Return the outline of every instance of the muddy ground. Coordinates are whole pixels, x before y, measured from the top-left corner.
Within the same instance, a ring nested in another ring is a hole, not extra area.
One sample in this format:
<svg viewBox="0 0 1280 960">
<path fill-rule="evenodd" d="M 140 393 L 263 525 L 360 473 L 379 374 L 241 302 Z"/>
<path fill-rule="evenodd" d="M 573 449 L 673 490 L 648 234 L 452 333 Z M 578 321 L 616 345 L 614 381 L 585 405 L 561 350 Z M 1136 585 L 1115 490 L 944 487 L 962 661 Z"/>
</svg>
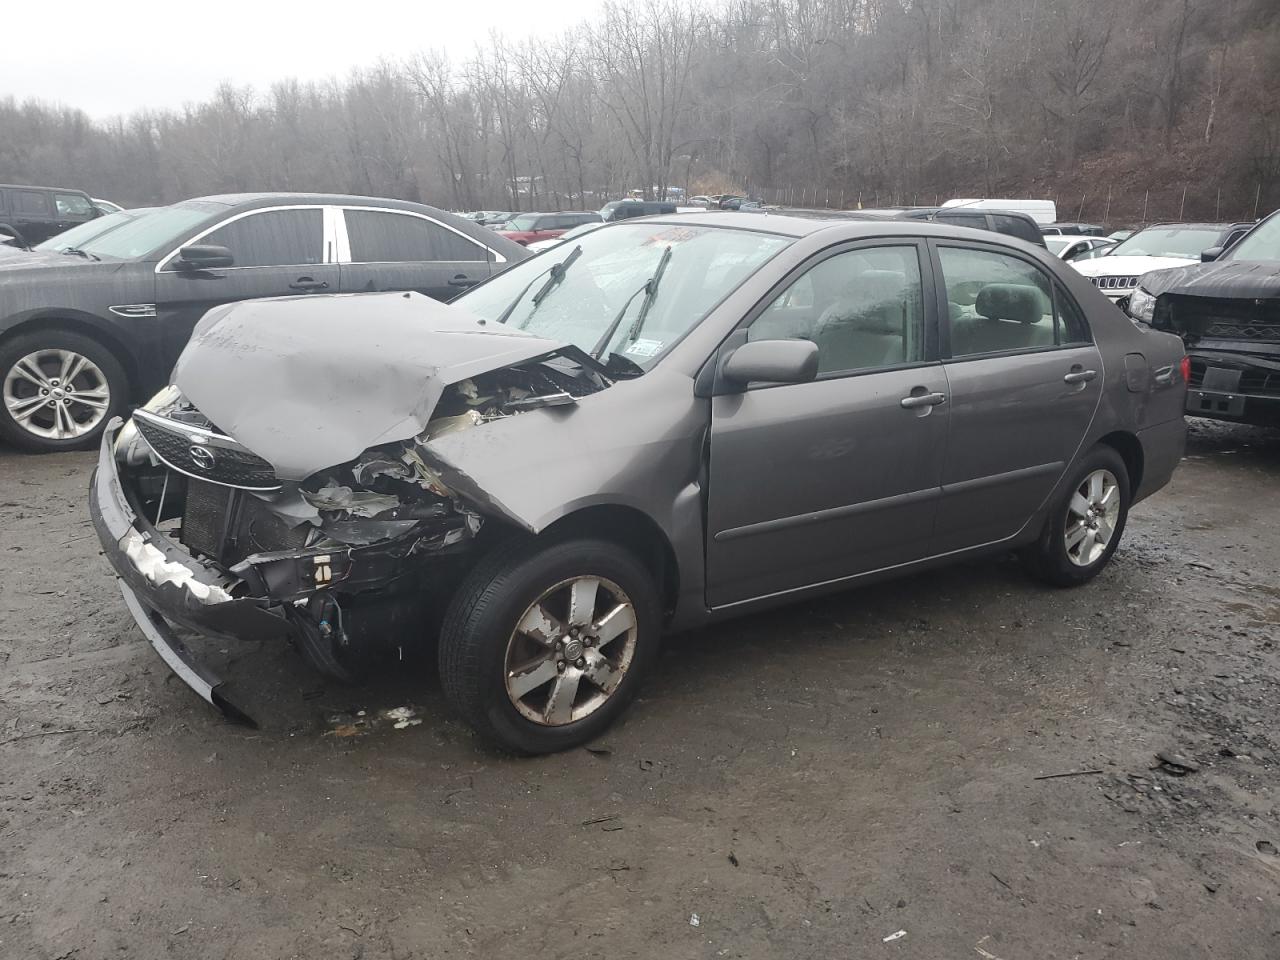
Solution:
<svg viewBox="0 0 1280 960">
<path fill-rule="evenodd" d="M 1000 557 L 672 639 L 641 701 L 593 750 L 523 761 L 490 753 L 440 707 L 433 671 L 411 661 L 354 690 L 322 683 L 288 650 L 213 651 L 266 710 L 258 733 L 226 724 L 170 674 L 129 621 L 85 515 L 90 454 L 31 458 L 0 450 L 0 958 L 73 958 L 816 957 L 1000 958 L 1280 958 L 1280 732 L 1280 433 L 1194 422 L 1187 459 L 1170 488 L 1137 509 L 1113 565 L 1090 587 L 1066 593 L 1037 587 Z M 413 707 L 424 722 L 398 730 L 379 710 Z M 1155 769 L 1157 752 L 1181 756 L 1194 772 Z"/>
</svg>

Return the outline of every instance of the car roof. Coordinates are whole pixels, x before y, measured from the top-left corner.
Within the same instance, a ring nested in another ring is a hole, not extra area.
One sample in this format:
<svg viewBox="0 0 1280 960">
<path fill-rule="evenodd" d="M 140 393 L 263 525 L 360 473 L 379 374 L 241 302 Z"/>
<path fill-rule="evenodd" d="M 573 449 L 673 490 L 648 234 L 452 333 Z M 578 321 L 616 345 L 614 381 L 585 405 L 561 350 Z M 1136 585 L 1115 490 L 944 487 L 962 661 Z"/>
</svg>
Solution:
<svg viewBox="0 0 1280 960">
<path fill-rule="evenodd" d="M 391 208 L 411 210 L 424 208 L 437 209 L 427 204 L 390 198 L 341 194 L 303 193 L 272 193 L 260 192 L 211 195 L 190 198 L 191 201 L 221 204 L 230 207 L 243 207 L 247 209 L 283 204 L 315 204 L 356 205 L 373 203 Z"/>
<path fill-rule="evenodd" d="M 52 191 L 81 194 L 87 197 L 89 196 L 87 192 L 78 188 L 47 186 L 27 184 L 12 184 L 0 183 L 0 189 L 31 190 Z"/>
<path fill-rule="evenodd" d="M 1238 226 L 1245 226 L 1245 223 L 1218 222 L 1201 222 L 1172 221 L 1152 223 L 1134 232 L 1156 228 L 1171 228 L 1208 229 L 1226 231 Z"/>
<path fill-rule="evenodd" d="M 799 238 L 826 231 L 842 233 L 850 238 L 884 236 L 931 236 L 973 240 L 978 239 L 999 243 L 1012 239 L 1038 249 L 1035 245 L 1006 234 L 985 230 L 954 226 L 929 220 L 916 220 L 860 215 L 860 211 L 828 211 L 826 216 L 797 215 L 793 213 L 757 212 L 709 212 L 692 214 L 670 214 L 644 218 L 646 224 L 664 223 L 686 226 L 706 226 L 745 230 Z"/>
</svg>

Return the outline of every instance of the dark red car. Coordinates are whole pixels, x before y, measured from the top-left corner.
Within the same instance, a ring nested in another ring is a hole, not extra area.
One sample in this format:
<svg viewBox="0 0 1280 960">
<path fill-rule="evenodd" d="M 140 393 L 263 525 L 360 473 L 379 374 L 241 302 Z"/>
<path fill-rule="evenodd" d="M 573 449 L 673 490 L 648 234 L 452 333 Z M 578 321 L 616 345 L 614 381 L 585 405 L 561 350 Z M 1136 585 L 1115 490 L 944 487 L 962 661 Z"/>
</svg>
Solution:
<svg viewBox="0 0 1280 960">
<path fill-rule="evenodd" d="M 554 213 L 526 213 L 515 216 L 498 231 L 501 235 L 518 243 L 524 245 L 537 241 L 556 238 L 570 229 L 586 223 L 599 223 L 601 218 L 598 212 L 577 212 L 569 211 Z"/>
</svg>

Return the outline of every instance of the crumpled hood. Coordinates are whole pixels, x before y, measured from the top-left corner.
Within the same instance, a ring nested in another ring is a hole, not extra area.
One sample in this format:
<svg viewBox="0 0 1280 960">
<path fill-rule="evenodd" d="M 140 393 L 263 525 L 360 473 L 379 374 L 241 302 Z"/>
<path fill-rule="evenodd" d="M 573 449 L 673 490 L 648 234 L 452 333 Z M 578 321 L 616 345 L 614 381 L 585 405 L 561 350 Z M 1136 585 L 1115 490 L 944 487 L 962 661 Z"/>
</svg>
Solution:
<svg viewBox="0 0 1280 960">
<path fill-rule="evenodd" d="M 1089 277 L 1120 276 L 1139 276 L 1152 271 L 1197 263 L 1194 259 L 1144 256 L 1104 256 L 1097 258 L 1071 263 L 1082 275 Z"/>
<path fill-rule="evenodd" d="M 1216 262 L 1195 264 L 1158 272 L 1144 278 L 1142 287 L 1155 296 L 1167 293 L 1202 297 L 1267 299 L 1280 298 L 1280 261 L 1246 261 L 1225 260 Z"/>
<path fill-rule="evenodd" d="M 213 309 L 202 319 L 174 368 L 173 383 L 189 401 L 223 431 L 272 464 L 281 479 L 300 481 L 321 469 L 349 461 L 368 448 L 422 434 L 445 387 L 481 373 L 540 357 L 563 347 L 561 343 L 478 319 L 459 307 L 448 306 L 419 294 L 380 293 L 285 298 L 242 302 Z"/>
</svg>

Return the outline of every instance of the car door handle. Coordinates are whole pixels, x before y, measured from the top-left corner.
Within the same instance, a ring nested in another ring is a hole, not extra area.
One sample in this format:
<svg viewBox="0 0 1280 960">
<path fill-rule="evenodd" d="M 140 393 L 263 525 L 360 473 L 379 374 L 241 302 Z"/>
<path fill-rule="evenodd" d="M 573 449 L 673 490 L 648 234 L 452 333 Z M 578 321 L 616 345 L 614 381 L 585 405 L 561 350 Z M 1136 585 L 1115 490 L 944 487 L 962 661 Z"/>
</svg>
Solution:
<svg viewBox="0 0 1280 960">
<path fill-rule="evenodd" d="M 1093 370 L 1073 370 L 1064 375 L 1063 381 L 1069 384 L 1080 384 L 1094 380 L 1097 376 L 1097 372 Z"/>
<path fill-rule="evenodd" d="M 448 285 L 456 287 L 469 287 L 478 284 L 479 280 L 472 279 L 460 274 L 448 281 Z"/>
<path fill-rule="evenodd" d="M 912 395 L 905 397 L 900 400 L 900 406 L 905 409 L 914 409 L 934 406 L 945 403 L 947 398 L 945 394 L 937 392 L 918 395 Z"/>
<path fill-rule="evenodd" d="M 289 284 L 289 289 L 304 291 L 309 291 L 327 289 L 329 285 L 326 281 L 317 281 L 309 277 L 302 277 L 294 282 Z"/>
</svg>

